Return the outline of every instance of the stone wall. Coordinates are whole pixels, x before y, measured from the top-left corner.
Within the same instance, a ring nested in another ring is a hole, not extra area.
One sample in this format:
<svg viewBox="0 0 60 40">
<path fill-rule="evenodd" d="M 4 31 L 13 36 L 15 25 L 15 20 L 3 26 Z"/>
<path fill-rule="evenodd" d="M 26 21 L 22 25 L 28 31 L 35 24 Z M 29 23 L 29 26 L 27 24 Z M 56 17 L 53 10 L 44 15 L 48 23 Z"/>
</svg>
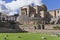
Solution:
<svg viewBox="0 0 60 40">
<path fill-rule="evenodd" d="M 60 34 L 60 30 L 35 30 L 34 33 L 41 33 L 52 34 Z"/>
<path fill-rule="evenodd" d="M 17 29 L 12 29 L 4 28 L 0 28 L 0 33 L 11 33 L 22 32 L 21 30 Z"/>
<path fill-rule="evenodd" d="M 53 29 L 53 27 L 59 26 L 60 28 L 60 25 L 58 24 L 54 25 L 45 25 L 45 29 L 49 29 L 47 30 L 51 29 L 49 30 Z"/>
<path fill-rule="evenodd" d="M 59 26 L 60 28 L 60 25 L 58 24 L 56 25 L 44 25 L 45 28 L 43 29 L 35 29 L 34 26 L 30 25 L 32 26 L 20 26 L 20 28 L 24 31 L 26 31 L 34 33 L 45 33 L 56 34 L 60 34 L 60 30 L 54 30 L 53 27 L 55 26 Z"/>
</svg>

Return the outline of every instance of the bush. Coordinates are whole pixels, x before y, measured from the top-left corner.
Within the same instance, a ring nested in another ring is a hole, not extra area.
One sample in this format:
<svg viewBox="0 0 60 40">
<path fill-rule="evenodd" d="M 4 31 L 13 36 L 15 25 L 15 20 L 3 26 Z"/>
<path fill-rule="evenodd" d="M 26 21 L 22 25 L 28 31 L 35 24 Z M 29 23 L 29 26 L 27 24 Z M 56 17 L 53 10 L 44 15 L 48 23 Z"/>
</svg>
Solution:
<svg viewBox="0 0 60 40">
<path fill-rule="evenodd" d="M 55 26 L 52 28 L 59 30 L 60 30 L 60 27 L 59 26 Z"/>
<path fill-rule="evenodd" d="M 41 29 L 41 25 L 39 24 L 37 25 L 38 29 Z"/>
<path fill-rule="evenodd" d="M 5 23 L 4 22 L 0 22 L 0 27 L 4 27 L 5 25 Z"/>
</svg>

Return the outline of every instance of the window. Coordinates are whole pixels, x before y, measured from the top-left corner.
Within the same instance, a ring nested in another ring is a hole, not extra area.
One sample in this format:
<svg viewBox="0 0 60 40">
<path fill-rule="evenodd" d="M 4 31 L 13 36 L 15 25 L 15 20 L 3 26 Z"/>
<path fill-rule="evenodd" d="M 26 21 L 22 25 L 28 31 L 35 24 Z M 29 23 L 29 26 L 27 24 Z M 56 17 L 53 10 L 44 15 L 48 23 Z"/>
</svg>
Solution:
<svg viewBox="0 0 60 40">
<path fill-rule="evenodd" d="M 59 10 L 56 12 L 59 13 Z"/>
<path fill-rule="evenodd" d="M 3 16 L 2 20 L 4 21 L 5 19 Z"/>
<path fill-rule="evenodd" d="M 58 15 L 58 17 L 59 17 L 59 16 Z"/>
</svg>

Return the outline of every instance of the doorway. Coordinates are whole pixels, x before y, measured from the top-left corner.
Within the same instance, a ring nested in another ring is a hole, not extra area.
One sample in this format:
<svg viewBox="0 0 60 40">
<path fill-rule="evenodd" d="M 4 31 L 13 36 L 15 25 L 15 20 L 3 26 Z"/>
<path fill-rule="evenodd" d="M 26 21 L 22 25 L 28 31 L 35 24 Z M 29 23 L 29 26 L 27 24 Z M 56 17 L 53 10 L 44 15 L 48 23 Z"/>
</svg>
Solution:
<svg viewBox="0 0 60 40">
<path fill-rule="evenodd" d="M 45 25 L 42 25 L 42 29 L 45 29 L 44 26 Z"/>
</svg>

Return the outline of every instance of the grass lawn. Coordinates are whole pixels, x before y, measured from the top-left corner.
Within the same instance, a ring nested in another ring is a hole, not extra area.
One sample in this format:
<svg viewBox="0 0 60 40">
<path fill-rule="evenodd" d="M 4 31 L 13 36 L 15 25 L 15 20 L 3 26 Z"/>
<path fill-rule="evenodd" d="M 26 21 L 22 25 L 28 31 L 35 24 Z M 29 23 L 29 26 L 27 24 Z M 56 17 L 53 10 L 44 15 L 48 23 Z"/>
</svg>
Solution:
<svg viewBox="0 0 60 40">
<path fill-rule="evenodd" d="M 42 37 L 44 37 L 48 40 L 60 40 L 60 37 L 49 34 L 44 34 L 40 33 L 42 34 L 38 33 L 0 33 L 0 40 L 4 40 L 6 36 L 6 39 L 9 40 L 42 40 Z"/>
</svg>

